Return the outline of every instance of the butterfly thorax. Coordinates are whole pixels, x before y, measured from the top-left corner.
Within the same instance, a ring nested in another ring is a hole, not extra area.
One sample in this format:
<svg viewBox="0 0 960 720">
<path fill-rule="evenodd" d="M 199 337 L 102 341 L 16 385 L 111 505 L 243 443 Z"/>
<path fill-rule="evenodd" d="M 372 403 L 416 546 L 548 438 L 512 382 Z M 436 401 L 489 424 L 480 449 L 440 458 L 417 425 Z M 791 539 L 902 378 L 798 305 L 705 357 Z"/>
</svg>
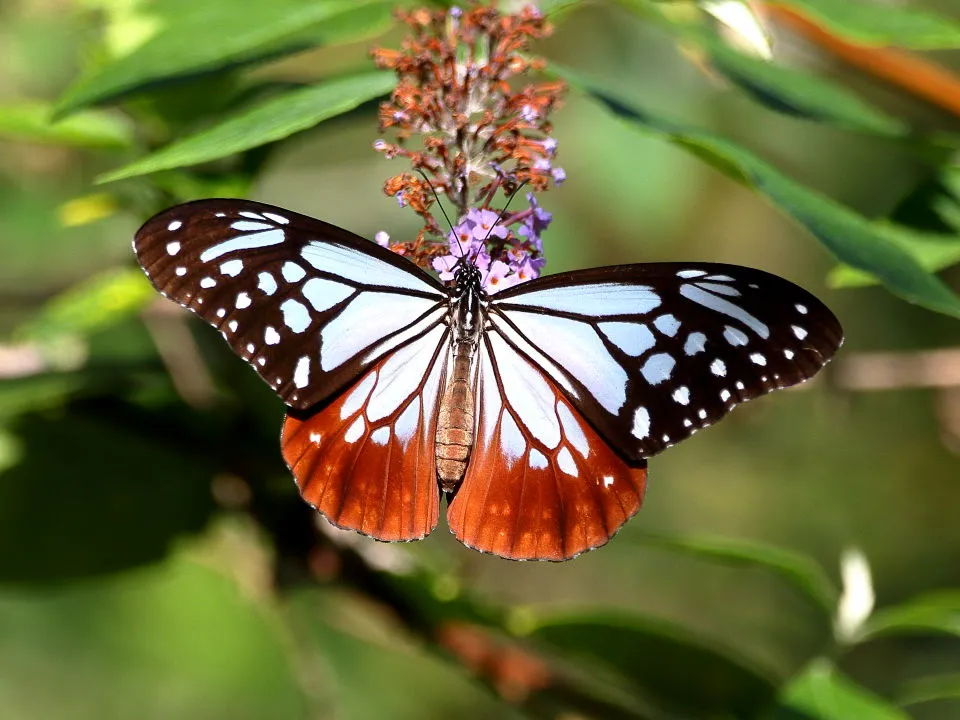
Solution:
<svg viewBox="0 0 960 720">
<path fill-rule="evenodd" d="M 451 299 L 449 318 L 451 334 L 452 369 L 447 378 L 439 409 L 436 438 L 436 464 L 439 483 L 444 492 L 452 492 L 462 480 L 465 474 L 474 439 L 475 402 L 472 386 L 472 371 L 483 326 L 482 308 L 485 295 L 481 285 L 479 271 L 474 265 L 463 264 L 457 270 L 455 291 Z"/>
</svg>

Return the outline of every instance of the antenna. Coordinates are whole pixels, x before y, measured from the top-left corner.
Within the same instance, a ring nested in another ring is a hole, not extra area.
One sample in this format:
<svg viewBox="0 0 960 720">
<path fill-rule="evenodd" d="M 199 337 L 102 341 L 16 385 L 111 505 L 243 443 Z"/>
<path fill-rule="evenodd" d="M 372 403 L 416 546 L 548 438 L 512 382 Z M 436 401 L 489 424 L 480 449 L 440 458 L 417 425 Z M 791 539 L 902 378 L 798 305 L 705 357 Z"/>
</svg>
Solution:
<svg viewBox="0 0 960 720">
<path fill-rule="evenodd" d="M 509 206 L 514 198 L 516 197 L 519 192 L 529 181 L 524 180 L 513 192 L 508 198 L 495 223 L 490 228 L 484 239 L 484 245 L 491 234 L 493 230 L 503 219 Z"/>
<path fill-rule="evenodd" d="M 465 254 L 461 243 L 452 223 L 446 213 L 443 207 L 438 194 L 427 176 L 421 168 L 417 168 L 417 172 L 422 176 L 434 195 L 438 206 L 443 216 L 450 227 L 451 234 L 454 236 L 461 251 L 461 258 Z"/>
</svg>

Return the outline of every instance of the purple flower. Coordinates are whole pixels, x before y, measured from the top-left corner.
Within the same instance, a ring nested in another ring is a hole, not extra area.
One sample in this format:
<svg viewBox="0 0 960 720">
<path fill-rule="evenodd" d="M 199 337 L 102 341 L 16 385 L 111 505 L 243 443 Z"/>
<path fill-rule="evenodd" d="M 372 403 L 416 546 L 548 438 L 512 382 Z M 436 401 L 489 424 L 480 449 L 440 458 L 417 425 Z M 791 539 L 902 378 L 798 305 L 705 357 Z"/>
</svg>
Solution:
<svg viewBox="0 0 960 720">
<path fill-rule="evenodd" d="M 563 168 L 558 167 L 552 169 L 551 174 L 555 184 L 559 186 L 564 182 L 566 178 L 566 174 Z"/>
<path fill-rule="evenodd" d="M 540 114 L 536 107 L 525 103 L 520 110 L 520 116 L 525 122 L 534 123 L 540 118 Z"/>
<path fill-rule="evenodd" d="M 464 223 L 472 223 L 472 227 L 471 231 L 472 237 L 482 243 L 489 237 L 496 237 L 502 239 L 506 239 L 509 231 L 501 224 L 499 224 L 499 215 L 491 210 L 485 209 L 472 209 L 468 210 Z"/>
<path fill-rule="evenodd" d="M 527 199 L 530 204 L 530 214 L 523 220 L 523 224 L 517 231 L 519 235 L 525 237 L 532 247 L 538 253 L 542 253 L 542 241 L 540 237 L 541 233 L 547 229 L 553 218 L 552 214 L 540 207 L 533 193 L 527 193 Z"/>
<path fill-rule="evenodd" d="M 398 203 L 399 207 L 405 207 L 407 203 L 405 198 L 405 194 L 403 190 L 399 190 L 394 196 Z"/>
<path fill-rule="evenodd" d="M 486 274 L 483 281 L 483 287 L 485 291 L 491 294 L 507 288 L 517 284 L 519 280 L 516 274 L 512 273 L 509 265 L 499 260 L 494 260 L 490 265 L 489 270 Z"/>
<path fill-rule="evenodd" d="M 433 269 L 439 273 L 440 280 L 444 282 L 452 281 L 454 277 L 453 271 L 459 259 L 452 255 L 447 255 L 434 258 L 432 264 Z"/>
<path fill-rule="evenodd" d="M 374 237 L 375 242 L 382 247 L 388 247 L 389 245 L 390 237 L 388 233 L 384 231 L 378 231 Z"/>
<path fill-rule="evenodd" d="M 556 152 L 558 144 L 557 140 L 551 137 L 547 137 L 542 142 L 542 146 L 544 150 L 549 156 L 553 156 Z"/>
</svg>

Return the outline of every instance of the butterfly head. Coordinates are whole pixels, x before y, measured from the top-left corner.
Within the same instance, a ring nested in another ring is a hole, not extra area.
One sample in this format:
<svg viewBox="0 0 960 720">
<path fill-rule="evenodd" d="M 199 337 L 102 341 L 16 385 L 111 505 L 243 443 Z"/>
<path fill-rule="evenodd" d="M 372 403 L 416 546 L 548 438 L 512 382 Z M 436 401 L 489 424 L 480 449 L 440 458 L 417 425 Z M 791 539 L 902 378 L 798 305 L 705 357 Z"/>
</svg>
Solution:
<svg viewBox="0 0 960 720">
<path fill-rule="evenodd" d="M 472 261 L 460 261 L 454 272 L 454 278 L 456 285 L 456 294 L 461 295 L 472 290 L 474 294 L 481 295 L 485 294 L 482 289 L 482 279 L 480 270 Z"/>
</svg>

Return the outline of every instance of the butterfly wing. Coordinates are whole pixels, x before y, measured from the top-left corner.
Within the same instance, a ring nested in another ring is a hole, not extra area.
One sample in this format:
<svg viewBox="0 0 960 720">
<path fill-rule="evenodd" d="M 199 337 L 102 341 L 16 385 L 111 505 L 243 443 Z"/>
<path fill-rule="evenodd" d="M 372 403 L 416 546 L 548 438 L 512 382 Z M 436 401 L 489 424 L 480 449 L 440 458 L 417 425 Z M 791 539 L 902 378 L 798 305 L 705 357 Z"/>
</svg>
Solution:
<svg viewBox="0 0 960 720">
<path fill-rule="evenodd" d="M 809 379 L 830 360 L 843 341 L 842 328 L 833 314 L 811 294 L 782 278 L 755 269 L 713 263 L 656 263 L 593 269 L 549 276 L 495 294 L 489 302 L 487 334 L 529 359 L 562 391 L 577 411 L 627 460 L 636 461 L 656 453 L 722 418 L 739 403 Z"/>
<path fill-rule="evenodd" d="M 496 333 L 488 333 L 480 348 L 477 369 L 478 424 L 475 444 L 464 480 L 448 508 L 448 524 L 455 536 L 468 547 L 514 559 L 564 560 L 604 544 L 641 506 L 645 487 L 646 461 L 628 463 L 610 448 L 570 402 L 554 381 Z"/>
<path fill-rule="evenodd" d="M 436 327 L 419 339 L 389 355 L 364 374 L 355 384 L 324 408 L 308 413 L 292 411 L 285 420 L 281 442 L 283 454 L 305 499 L 338 527 L 356 530 L 377 539 L 388 541 L 423 539 L 436 525 L 439 511 L 439 490 L 436 479 L 434 443 L 439 392 L 448 365 L 447 327 Z"/>
<path fill-rule="evenodd" d="M 444 322 L 448 294 L 441 284 L 403 257 L 335 226 L 283 209 L 249 201 L 220 199 L 192 202 L 166 210 L 148 221 L 136 234 L 133 245 L 138 260 L 156 289 L 218 328 L 231 347 L 255 369 L 290 407 L 306 409 L 331 397 L 394 350 L 425 336 Z"/>
</svg>

